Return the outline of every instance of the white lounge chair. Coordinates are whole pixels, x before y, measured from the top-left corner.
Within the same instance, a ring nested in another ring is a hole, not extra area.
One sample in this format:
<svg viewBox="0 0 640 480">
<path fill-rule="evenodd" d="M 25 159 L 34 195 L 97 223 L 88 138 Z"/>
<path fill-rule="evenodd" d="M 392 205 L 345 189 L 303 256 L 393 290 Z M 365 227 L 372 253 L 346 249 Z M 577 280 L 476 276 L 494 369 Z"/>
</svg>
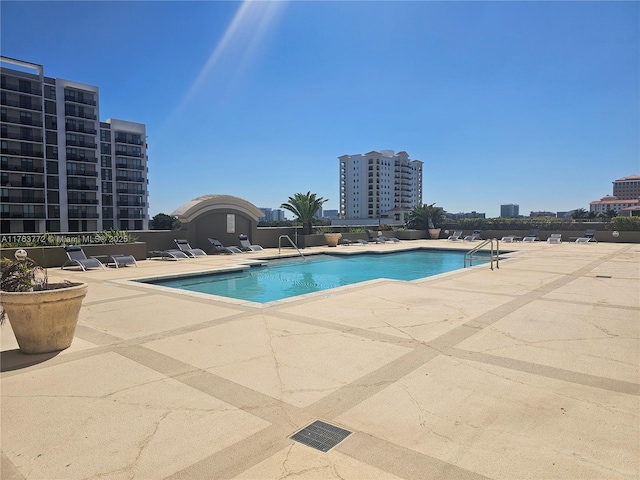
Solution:
<svg viewBox="0 0 640 480">
<path fill-rule="evenodd" d="M 523 238 L 523 242 L 531 242 L 540 241 L 538 234 L 539 229 L 531 229 L 528 235 Z"/>
<path fill-rule="evenodd" d="M 547 240 L 548 243 L 553 244 L 551 243 L 556 244 L 562 243 L 562 234 L 558 233 L 559 234 L 551 234 L 549 238 Z"/>
<path fill-rule="evenodd" d="M 453 231 L 455 232 L 446 239 L 453 241 L 457 241 L 460 240 L 463 234 L 463 231 Z"/>
<path fill-rule="evenodd" d="M 507 236 L 503 236 L 500 241 L 507 243 L 512 243 L 514 242 L 515 236 L 513 235 L 509 235 Z"/>
<path fill-rule="evenodd" d="M 470 241 L 481 240 L 481 231 L 479 230 L 475 230 L 472 234 L 465 236 L 464 239 L 466 241 Z"/>
</svg>

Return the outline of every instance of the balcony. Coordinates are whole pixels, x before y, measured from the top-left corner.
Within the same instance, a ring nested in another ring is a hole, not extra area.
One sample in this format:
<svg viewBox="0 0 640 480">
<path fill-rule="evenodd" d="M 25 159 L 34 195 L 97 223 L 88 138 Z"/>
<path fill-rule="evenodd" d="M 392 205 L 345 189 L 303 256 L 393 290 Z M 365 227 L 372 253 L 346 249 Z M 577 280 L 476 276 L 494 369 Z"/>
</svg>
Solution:
<svg viewBox="0 0 640 480">
<path fill-rule="evenodd" d="M 42 127 L 43 125 L 42 120 L 36 120 L 31 118 L 14 115 L 2 115 L 0 119 L 2 122 L 16 124 L 32 126 L 37 127 Z"/>
<path fill-rule="evenodd" d="M 94 135 L 98 134 L 96 129 L 78 126 L 71 124 L 65 124 L 65 130 L 71 132 L 76 132 Z"/>
<path fill-rule="evenodd" d="M 98 186 L 92 185 L 85 185 L 77 184 L 69 183 L 71 184 L 67 184 L 67 190 L 71 190 L 92 191 L 96 191 L 98 190 Z"/>
<path fill-rule="evenodd" d="M 14 140 L 42 143 L 43 139 L 42 135 L 35 134 L 28 135 L 24 135 L 20 133 L 8 132 L 1 135 L 1 138 L 6 138 Z"/>
<path fill-rule="evenodd" d="M 136 182 L 140 183 L 145 181 L 145 179 L 140 177 L 141 178 L 124 175 L 117 175 L 116 178 L 117 181 Z"/>
<path fill-rule="evenodd" d="M 123 189 L 117 189 L 117 193 L 120 194 L 124 194 L 141 195 L 145 195 L 145 193 L 144 191 L 132 189 L 125 188 Z"/>
<path fill-rule="evenodd" d="M 44 211 L 30 212 L 15 212 L 11 211 L 9 212 L 0 212 L 0 218 L 28 219 L 45 219 L 46 215 Z"/>
<path fill-rule="evenodd" d="M 118 207 L 145 207 L 146 205 L 146 203 L 142 202 L 120 202 L 120 201 L 116 203 Z"/>
<path fill-rule="evenodd" d="M 91 163 L 97 163 L 97 158 L 93 157 L 83 157 L 76 154 L 67 154 L 66 156 L 67 160 L 68 160 Z"/>
<path fill-rule="evenodd" d="M 92 99 L 84 99 L 83 97 L 79 97 L 72 95 L 65 94 L 65 102 L 69 102 L 81 104 L 85 105 L 96 106 L 96 101 Z"/>
<path fill-rule="evenodd" d="M 126 169 L 140 171 L 144 171 L 145 167 L 141 165 L 137 165 L 129 164 L 122 162 L 116 162 L 116 168 L 121 169 Z"/>
<path fill-rule="evenodd" d="M 98 144 L 94 143 L 90 143 L 82 141 L 66 140 L 66 146 L 87 148 L 90 149 L 96 149 Z"/>
<path fill-rule="evenodd" d="M 27 157 L 34 157 L 43 158 L 44 156 L 43 152 L 39 151 L 31 151 L 31 152 L 9 148 L 2 148 L 0 151 L 2 154 L 9 155 Z"/>
<path fill-rule="evenodd" d="M 26 173 L 44 173 L 44 166 L 24 166 L 20 164 L 12 164 L 3 162 L 0 165 L 0 170 L 9 171 L 21 172 Z"/>
<path fill-rule="evenodd" d="M 143 214 L 130 214 L 126 215 L 118 215 L 118 219 L 120 220 L 125 219 L 123 220 L 134 219 L 144 219 L 147 217 Z"/>
<path fill-rule="evenodd" d="M 26 85 L 19 85 L 21 84 L 9 81 L 4 81 L 6 82 L 2 82 L 2 88 L 6 90 L 10 90 L 13 92 L 27 93 L 30 95 L 40 95 L 42 87 L 39 82 L 34 84 L 30 82 Z"/>
<path fill-rule="evenodd" d="M 70 204 L 91 205 L 96 205 L 100 202 L 96 199 L 77 198 L 69 197 L 68 199 L 68 203 Z"/>
<path fill-rule="evenodd" d="M 7 106 L 28 110 L 42 112 L 42 104 L 35 104 L 8 99 L 4 99 L 0 100 L 0 104 Z"/>
<path fill-rule="evenodd" d="M 81 212 L 70 210 L 68 212 L 68 217 L 72 219 L 95 219 L 99 218 L 99 214 L 95 213 Z"/>
<path fill-rule="evenodd" d="M 67 176 L 71 176 L 92 177 L 96 177 L 98 176 L 98 172 L 94 171 L 80 171 L 68 170 L 67 172 Z"/>
<path fill-rule="evenodd" d="M 74 110 L 66 110 L 65 112 L 65 116 L 68 117 L 73 117 L 87 119 L 96 120 L 96 117 L 97 118 L 95 114 L 87 113 L 81 113 Z"/>
<path fill-rule="evenodd" d="M 127 144 L 136 145 L 142 145 L 143 143 L 141 139 L 125 138 L 127 137 L 116 136 L 115 141 L 115 143 Z"/>
<path fill-rule="evenodd" d="M 136 153 L 129 151 L 117 151 L 115 152 L 116 156 L 122 156 L 138 158 L 142 158 L 145 156 L 141 153 L 143 152 L 137 153 Z"/>
<path fill-rule="evenodd" d="M 2 182 L 2 187 L 9 188 L 23 188 L 40 189 L 44 188 L 44 182 L 25 182 L 23 183 L 21 179 L 16 180 L 18 181 L 13 181 L 9 179 L 9 180 Z"/>
<path fill-rule="evenodd" d="M 17 195 L 3 195 L 0 197 L 0 201 L 4 203 L 13 203 L 22 204 L 26 203 L 33 204 L 44 204 L 45 202 L 44 197 L 32 197 Z"/>
</svg>

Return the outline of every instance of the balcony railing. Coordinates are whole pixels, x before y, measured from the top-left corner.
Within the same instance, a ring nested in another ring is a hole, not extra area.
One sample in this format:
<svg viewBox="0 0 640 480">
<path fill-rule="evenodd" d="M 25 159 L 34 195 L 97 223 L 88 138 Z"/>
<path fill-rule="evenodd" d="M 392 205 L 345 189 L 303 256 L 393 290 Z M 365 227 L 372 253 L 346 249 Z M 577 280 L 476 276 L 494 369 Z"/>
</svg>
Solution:
<svg viewBox="0 0 640 480">
<path fill-rule="evenodd" d="M 78 103 L 80 104 L 87 105 L 96 106 L 96 101 L 92 99 L 77 98 L 77 97 L 65 94 L 65 101 L 68 102 Z"/>
<path fill-rule="evenodd" d="M 120 194 L 124 194 L 141 195 L 145 195 L 145 192 L 143 191 L 131 189 L 117 189 L 117 193 Z"/>
<path fill-rule="evenodd" d="M 97 134 L 97 130 L 95 129 L 84 127 L 77 126 L 72 124 L 66 124 L 65 127 L 66 131 L 74 132 L 78 132 L 82 133 L 95 135 Z"/>
<path fill-rule="evenodd" d="M 117 202 L 117 206 L 120 207 L 145 207 L 147 203 L 143 202 Z"/>
<path fill-rule="evenodd" d="M 41 95 L 41 86 L 39 82 L 35 83 L 35 87 L 30 81 L 26 86 L 21 86 L 21 83 L 15 83 L 10 81 L 6 81 L 1 83 L 1 89 L 9 90 L 22 93 L 36 95 Z"/>
<path fill-rule="evenodd" d="M 130 176 L 122 175 L 117 175 L 115 180 L 119 181 L 134 182 L 142 183 L 146 180 L 143 178 L 139 178 Z"/>
<path fill-rule="evenodd" d="M 40 166 L 23 166 L 19 164 L 17 165 L 8 164 L 3 162 L 0 166 L 0 169 L 6 171 L 12 171 L 30 173 L 44 173 L 44 167 Z"/>
<path fill-rule="evenodd" d="M 7 106 L 16 107 L 22 109 L 30 110 L 35 111 L 42 111 L 42 104 L 30 104 L 18 101 L 8 99 L 4 99 L 0 100 L 0 104 Z"/>
<path fill-rule="evenodd" d="M 96 219 L 100 216 L 96 213 L 81 212 L 73 211 L 70 210 L 68 213 L 69 218 L 78 219 Z"/>
<path fill-rule="evenodd" d="M 86 199 L 69 197 L 68 199 L 68 203 L 71 204 L 92 205 L 96 205 L 100 202 L 96 199 Z"/>
<path fill-rule="evenodd" d="M 144 171 L 145 167 L 141 165 L 135 165 L 129 164 L 122 162 L 117 162 L 116 164 L 116 168 L 122 169 L 126 169 L 140 171 Z"/>
<path fill-rule="evenodd" d="M 37 127 L 42 127 L 42 121 L 30 118 L 11 115 L 2 115 L 0 119 L 2 122 L 9 123 L 32 126 Z"/>
<path fill-rule="evenodd" d="M 78 171 L 68 170 L 67 173 L 68 176 L 73 176 L 92 177 L 96 177 L 98 176 L 98 172 L 86 171 Z"/>
<path fill-rule="evenodd" d="M 43 152 L 39 151 L 34 151 L 30 152 L 19 150 L 8 148 L 2 148 L 0 151 L 3 154 L 16 156 L 29 157 L 34 157 L 43 158 L 44 156 Z"/>
<path fill-rule="evenodd" d="M 98 190 L 98 186 L 92 185 L 81 185 L 70 183 L 71 184 L 67 184 L 67 190 L 72 190 L 91 191 L 96 191 Z"/>
<path fill-rule="evenodd" d="M 0 218 L 5 218 L 26 219 L 43 219 L 47 217 L 44 211 L 39 211 L 37 212 L 0 212 Z"/>
<path fill-rule="evenodd" d="M 141 139 L 128 139 L 124 137 L 122 137 L 116 136 L 115 141 L 115 143 L 127 144 L 136 145 L 142 145 L 142 143 L 143 143 Z"/>
<path fill-rule="evenodd" d="M 66 140 L 66 146 L 75 146 L 85 148 L 95 149 L 97 148 L 97 144 L 95 143 L 91 143 L 82 141 Z"/>
<path fill-rule="evenodd" d="M 2 133 L 1 138 L 6 138 L 15 140 L 24 141 L 36 142 L 41 143 L 43 139 L 42 135 L 24 135 L 20 133 L 7 132 L 3 134 Z"/>
<path fill-rule="evenodd" d="M 137 158 L 142 158 L 145 156 L 140 152 L 141 153 L 136 153 L 129 151 L 118 151 L 116 150 L 115 154 L 118 156 L 132 157 Z"/>
<path fill-rule="evenodd" d="M 74 154 L 67 154 L 66 156 L 67 160 L 77 161 L 84 162 L 93 163 L 97 163 L 97 158 L 93 157 L 84 157 Z"/>
<path fill-rule="evenodd" d="M 44 197 L 26 197 L 18 195 L 4 195 L 0 197 L 0 201 L 7 203 L 19 203 L 17 204 L 27 203 L 44 204 L 45 202 Z"/>
<path fill-rule="evenodd" d="M 7 182 L 3 181 L 1 186 L 7 188 L 24 188 L 39 189 L 44 188 L 44 182 L 31 182 L 31 184 L 22 184 L 21 180 L 19 179 L 15 182 L 10 179 Z"/>
<path fill-rule="evenodd" d="M 96 120 L 96 116 L 95 114 L 85 113 L 80 113 L 75 111 L 67 110 L 69 111 L 65 111 L 65 116 L 70 117 L 74 117 L 79 118 Z"/>
</svg>

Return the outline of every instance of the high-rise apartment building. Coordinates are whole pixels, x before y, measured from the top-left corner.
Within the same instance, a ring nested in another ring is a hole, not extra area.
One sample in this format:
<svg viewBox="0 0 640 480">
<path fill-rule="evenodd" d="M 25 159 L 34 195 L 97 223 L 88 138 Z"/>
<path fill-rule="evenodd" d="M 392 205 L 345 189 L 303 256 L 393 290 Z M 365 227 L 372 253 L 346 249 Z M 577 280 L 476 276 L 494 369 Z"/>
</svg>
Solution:
<svg viewBox="0 0 640 480">
<path fill-rule="evenodd" d="M 404 150 L 395 154 L 393 150 L 383 150 L 362 154 L 339 156 L 340 168 L 340 217 L 344 219 L 390 219 L 390 223 L 405 221 L 405 216 L 413 207 L 422 204 L 422 161 L 409 159 L 409 155 Z"/>
<path fill-rule="evenodd" d="M 1 144 L 0 185 L 1 200 L 0 217 L 0 231 L 4 233 L 81 232 L 108 229 L 140 230 L 148 228 L 148 179 L 145 124 L 112 119 L 100 123 L 98 87 L 67 80 L 45 77 L 42 66 L 1 56 L 2 63 L 0 93 L 0 140 Z"/>
<path fill-rule="evenodd" d="M 503 204 L 500 208 L 501 213 L 500 216 L 506 218 L 515 218 L 519 217 L 519 205 L 517 204 Z"/>
<path fill-rule="evenodd" d="M 611 211 L 615 212 L 618 215 L 632 215 L 632 212 L 637 212 L 640 207 L 640 175 L 634 174 L 613 181 L 613 195 L 607 195 L 599 200 L 590 202 L 590 212 L 597 214 L 606 214 Z"/>
</svg>

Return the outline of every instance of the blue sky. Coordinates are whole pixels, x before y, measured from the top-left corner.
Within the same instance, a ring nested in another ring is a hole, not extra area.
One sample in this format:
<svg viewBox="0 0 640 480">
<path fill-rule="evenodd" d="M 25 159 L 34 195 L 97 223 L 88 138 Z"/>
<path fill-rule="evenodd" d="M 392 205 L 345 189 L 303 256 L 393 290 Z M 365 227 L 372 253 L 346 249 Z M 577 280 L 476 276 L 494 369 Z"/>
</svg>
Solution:
<svg viewBox="0 0 640 480">
<path fill-rule="evenodd" d="M 435 203 L 453 213 L 473 210 L 498 217 L 500 204 L 519 203 L 521 215 L 533 210 L 563 211 L 588 206 L 589 202 L 611 193 L 613 179 L 640 172 L 640 3 L 635 1 L 571 2 L 504 1 L 432 2 L 335 1 L 249 2 L 179 1 L 103 2 L 1 1 L 1 55 L 44 65 L 45 75 L 99 86 L 101 120 L 113 118 L 146 123 L 148 137 L 150 214 L 169 213 L 192 198 L 206 194 L 228 194 L 242 197 L 258 206 L 276 208 L 293 193 L 312 191 L 329 200 L 324 207 L 338 209 L 338 156 L 384 149 L 403 150 L 424 163 L 424 203 Z"/>
</svg>

